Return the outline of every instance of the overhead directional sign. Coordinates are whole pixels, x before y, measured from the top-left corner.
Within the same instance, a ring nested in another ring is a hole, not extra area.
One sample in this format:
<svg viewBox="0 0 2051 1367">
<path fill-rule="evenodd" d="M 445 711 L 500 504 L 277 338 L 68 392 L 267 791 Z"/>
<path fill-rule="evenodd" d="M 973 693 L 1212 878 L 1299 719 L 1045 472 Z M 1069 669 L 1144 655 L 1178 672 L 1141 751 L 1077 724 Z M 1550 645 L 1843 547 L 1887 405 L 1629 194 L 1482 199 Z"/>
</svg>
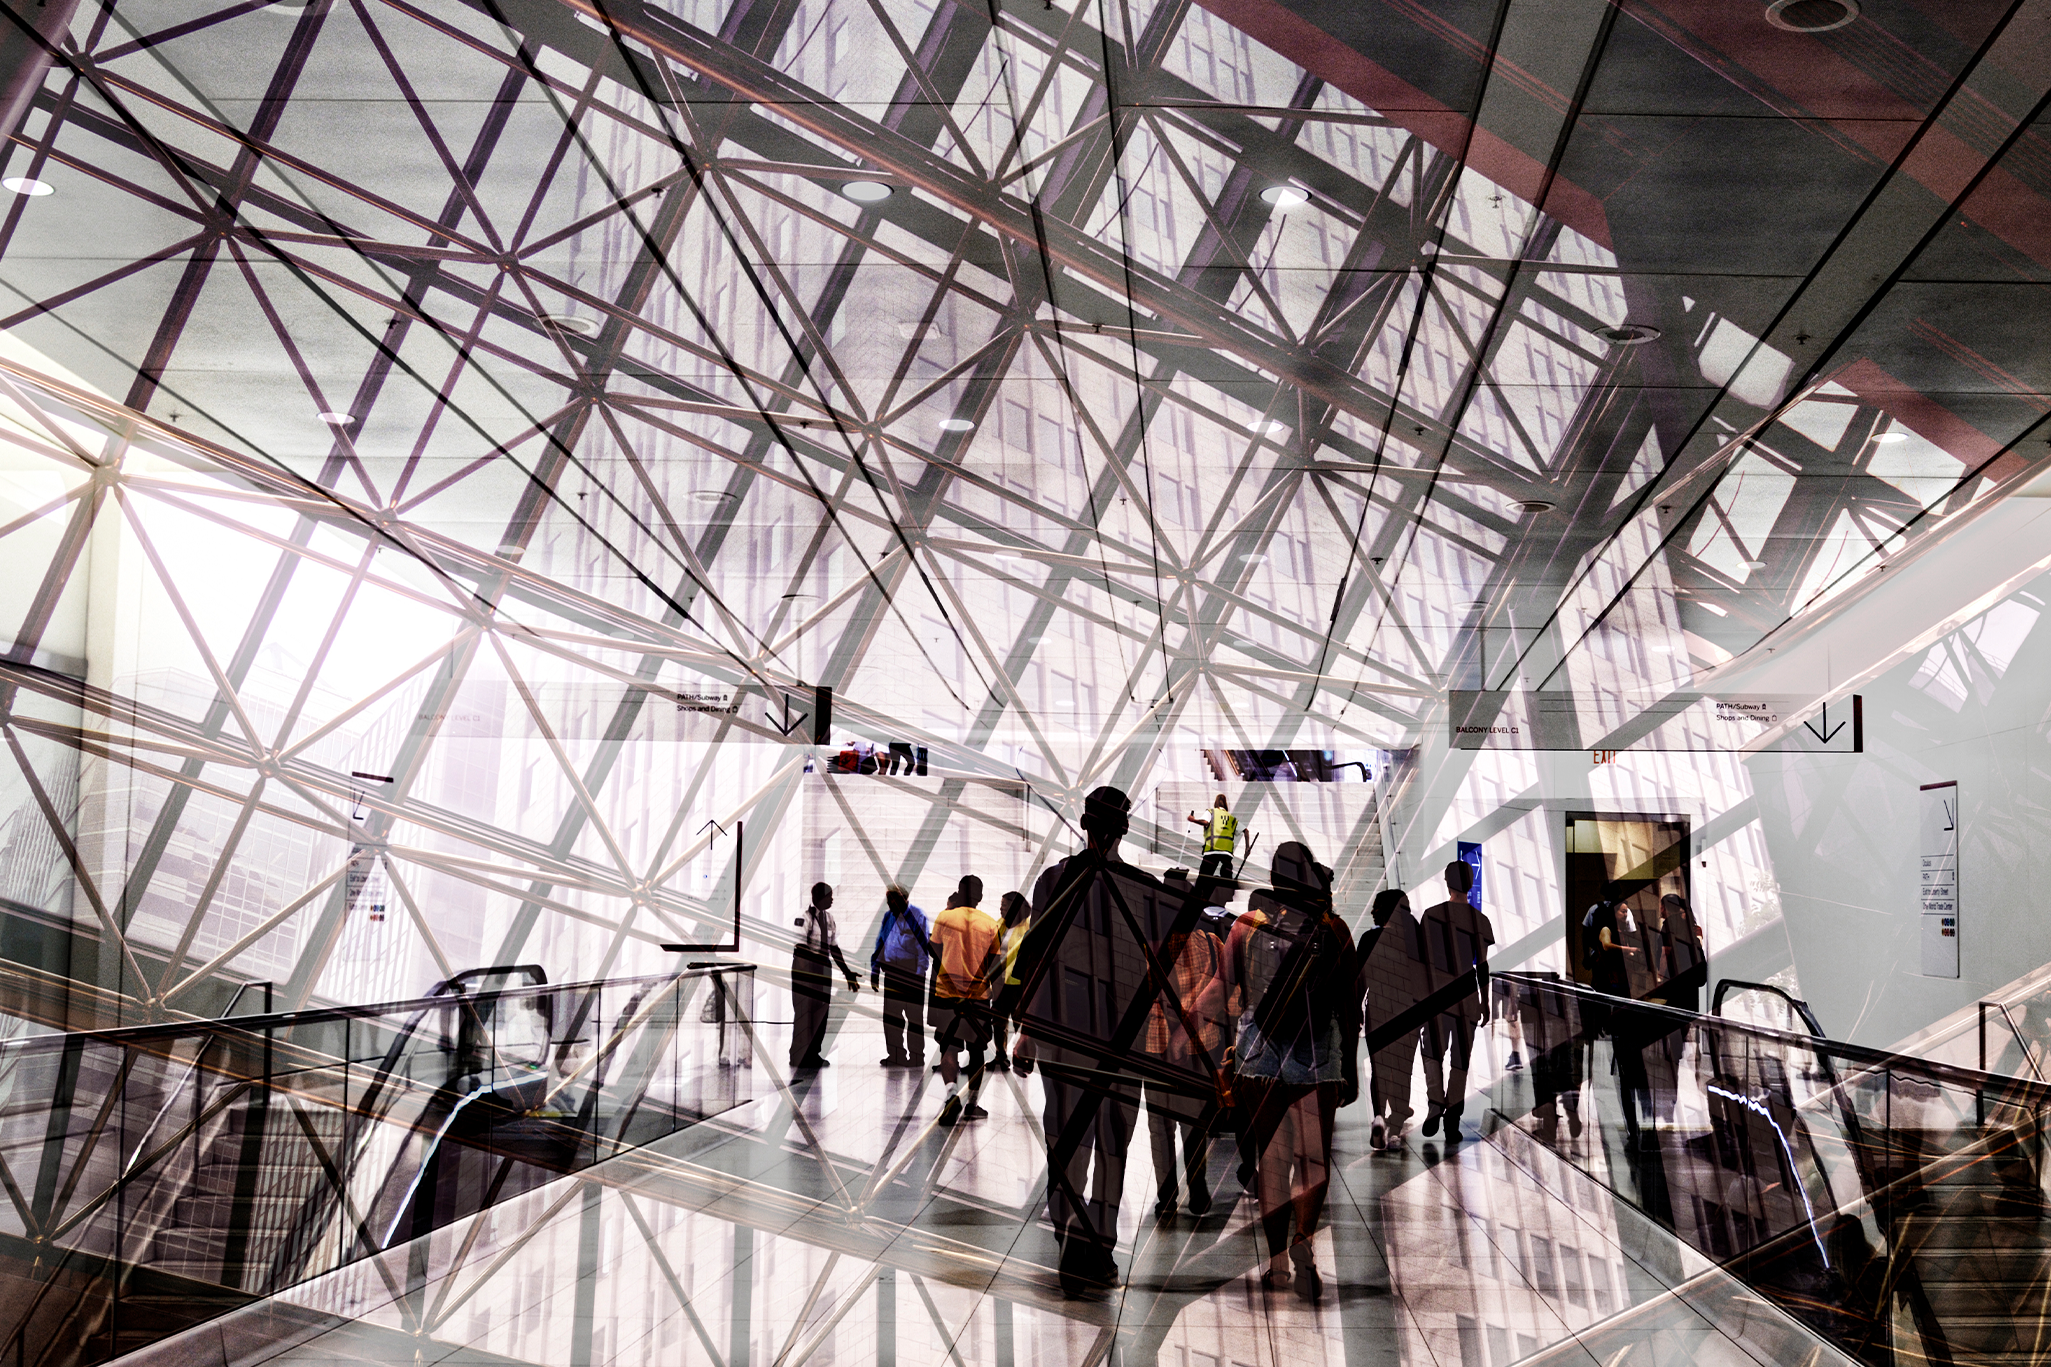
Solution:
<svg viewBox="0 0 2051 1367">
<path fill-rule="evenodd" d="M 1765 749 L 1819 753 L 1863 753 L 1863 700 L 1857 695 L 1824 704 L 1800 695 L 1674 693 L 1650 702 L 1592 690 L 1454 690 L 1448 694 L 1451 741 L 1455 748 L 1480 750 L 1750 752 Z"/>
</svg>

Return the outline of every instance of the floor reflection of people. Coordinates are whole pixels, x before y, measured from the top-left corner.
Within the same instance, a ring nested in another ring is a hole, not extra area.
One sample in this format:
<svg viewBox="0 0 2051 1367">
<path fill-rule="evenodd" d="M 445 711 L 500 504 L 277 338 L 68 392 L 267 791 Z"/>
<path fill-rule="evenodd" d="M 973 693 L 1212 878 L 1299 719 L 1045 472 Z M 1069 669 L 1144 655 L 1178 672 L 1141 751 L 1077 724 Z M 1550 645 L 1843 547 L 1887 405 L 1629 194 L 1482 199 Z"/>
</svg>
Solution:
<svg viewBox="0 0 2051 1367">
<path fill-rule="evenodd" d="M 858 978 L 848 967 L 838 943 L 836 922 L 829 912 L 834 899 L 832 886 L 820 881 L 812 887 L 811 903 L 794 923 L 801 933 L 792 953 L 791 975 L 793 1004 L 793 1029 L 789 1059 L 791 1069 L 813 1069 L 831 1066 L 821 1052 L 827 1026 L 832 994 L 832 967 L 837 964 L 851 994 L 858 990 Z"/>
<path fill-rule="evenodd" d="M 1249 899 L 1259 917 L 1242 917 L 1227 948 L 1239 1021 L 1234 1053 L 1234 1090 L 1242 1125 L 1248 1127 L 1258 1164 L 1257 1193 L 1270 1261 L 1260 1280 L 1267 1287 L 1294 1285 L 1299 1295 L 1316 1300 L 1324 1286 L 1311 1250 L 1327 1195 L 1336 1108 L 1358 1096 L 1356 1049 L 1359 1027 L 1356 968 L 1350 934 L 1332 912 L 1329 875 L 1299 842 L 1279 845 L 1271 861 L 1272 887 Z"/>
<path fill-rule="evenodd" d="M 1421 1131 L 1429 1137 L 1443 1123 L 1448 1143 L 1462 1141 L 1461 1121 L 1475 1030 L 1487 1020 L 1488 949 L 1494 942 L 1492 923 L 1467 897 L 1473 885 L 1473 866 L 1457 859 L 1444 867 L 1448 899 L 1428 909 L 1418 920 L 1429 984 L 1434 993 L 1465 980 L 1467 988 L 1448 1009 L 1426 1020 L 1420 1039 L 1429 1109 Z"/>
<path fill-rule="evenodd" d="M 1412 1082 L 1420 1027 L 1414 1023 L 1398 1029 L 1377 1047 L 1372 1037 L 1385 1033 L 1424 999 L 1429 990 L 1418 946 L 1418 927 L 1406 892 L 1388 888 L 1377 894 L 1371 909 L 1372 924 L 1356 947 L 1364 1031 L 1370 1038 L 1373 1119 L 1370 1125 L 1369 1144 L 1376 1151 L 1400 1148 L 1402 1134 L 1412 1115 Z"/>
<path fill-rule="evenodd" d="M 882 987 L 882 1028 L 887 1051 L 880 1066 L 894 1068 L 918 1068 L 924 1065 L 925 1005 L 932 948 L 929 929 L 924 911 L 910 903 L 907 889 L 894 885 L 886 891 L 886 909 L 870 959 L 872 989 Z"/>
<path fill-rule="evenodd" d="M 1560 1115 L 1563 1108 L 1570 1138 L 1578 1138 L 1583 1128 L 1580 1107 L 1583 1067 L 1584 1038 L 1576 997 L 1549 975 L 1518 975 L 1500 980 L 1520 1021 L 1523 1041 L 1529 1050 L 1537 1136 L 1550 1144 L 1556 1141 Z"/>
<path fill-rule="evenodd" d="M 1021 1027 L 1012 1058 L 1022 1072 L 1029 1062 L 1043 1073 L 1045 1141 L 1048 1147 L 1048 1211 L 1060 1249 L 1060 1281 L 1065 1294 L 1076 1296 L 1116 1283 L 1117 1211 L 1124 1183 L 1126 1158 L 1139 1103 L 1139 1076 L 1128 1066 L 1152 1002 L 1143 927 L 1156 917 L 1163 890 L 1157 879 L 1119 858 L 1119 846 L 1129 826 L 1130 800 L 1120 789 L 1097 787 L 1085 799 L 1080 823 L 1087 847 L 1049 867 L 1034 883 L 1031 926 L 1017 959 L 1019 985 L 1005 989 L 999 1008 Z"/>
</svg>

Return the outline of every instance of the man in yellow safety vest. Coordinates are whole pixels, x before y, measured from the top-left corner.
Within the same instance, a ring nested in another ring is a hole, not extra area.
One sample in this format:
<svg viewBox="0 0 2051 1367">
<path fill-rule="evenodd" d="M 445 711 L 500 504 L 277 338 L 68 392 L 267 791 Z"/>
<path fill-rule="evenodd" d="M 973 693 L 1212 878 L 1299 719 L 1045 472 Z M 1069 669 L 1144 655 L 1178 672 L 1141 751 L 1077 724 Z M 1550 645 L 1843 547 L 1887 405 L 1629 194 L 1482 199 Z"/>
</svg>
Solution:
<svg viewBox="0 0 2051 1367">
<path fill-rule="evenodd" d="M 1205 829 L 1202 862 L 1198 876 L 1231 879 L 1238 828 L 1237 818 L 1230 812 L 1225 794 L 1220 793 L 1215 796 L 1213 807 L 1207 815 L 1188 814 L 1188 821 Z"/>
</svg>

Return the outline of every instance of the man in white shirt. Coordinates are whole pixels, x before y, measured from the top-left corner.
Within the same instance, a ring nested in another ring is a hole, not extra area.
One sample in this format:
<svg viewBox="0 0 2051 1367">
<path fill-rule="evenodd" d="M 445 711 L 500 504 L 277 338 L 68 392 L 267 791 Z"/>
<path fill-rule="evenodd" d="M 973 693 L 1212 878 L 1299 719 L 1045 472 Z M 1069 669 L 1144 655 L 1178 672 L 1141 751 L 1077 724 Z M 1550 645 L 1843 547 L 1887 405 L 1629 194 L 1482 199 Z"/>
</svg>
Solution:
<svg viewBox="0 0 2051 1367">
<path fill-rule="evenodd" d="M 813 885 L 811 905 L 793 922 L 801 933 L 792 950 L 791 978 L 793 1003 L 793 1029 L 789 1058 L 791 1069 L 812 1069 L 831 1066 L 820 1052 L 826 1029 L 831 998 L 832 966 L 837 963 L 851 993 L 858 991 L 858 978 L 848 967 L 837 941 L 837 926 L 829 910 L 834 900 L 832 887 L 822 881 Z"/>
</svg>

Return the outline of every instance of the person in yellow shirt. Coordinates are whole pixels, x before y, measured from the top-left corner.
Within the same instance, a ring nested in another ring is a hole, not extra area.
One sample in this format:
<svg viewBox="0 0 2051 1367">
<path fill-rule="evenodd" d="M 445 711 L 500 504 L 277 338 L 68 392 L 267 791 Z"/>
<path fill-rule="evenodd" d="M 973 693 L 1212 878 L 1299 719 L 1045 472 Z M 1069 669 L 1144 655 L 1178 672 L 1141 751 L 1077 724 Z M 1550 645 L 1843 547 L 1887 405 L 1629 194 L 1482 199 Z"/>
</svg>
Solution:
<svg viewBox="0 0 2051 1367">
<path fill-rule="evenodd" d="M 1031 926 L 1030 903 L 1023 893 L 1015 890 L 1004 894 L 1000 901 L 1000 917 L 1003 928 L 999 946 L 1002 962 L 1001 984 L 993 988 L 993 992 L 1002 990 L 1002 986 L 1016 986 L 1019 982 L 1015 971 L 1019 951 Z M 1007 1049 L 1007 1021 L 1001 1016 L 994 1016 L 995 1046 L 992 1067 L 999 1072 L 1009 1072 L 1012 1065 Z"/>
<path fill-rule="evenodd" d="M 935 917 L 931 937 L 937 959 L 933 990 L 933 1016 L 944 1084 L 951 1090 L 938 1122 L 951 1127 L 963 1119 L 983 1119 L 988 1112 L 976 1104 L 984 1067 L 984 1051 L 992 1040 L 991 983 L 1000 973 L 1002 923 L 978 908 L 983 894 L 982 881 L 971 874 L 961 879 L 955 903 Z M 956 1087 L 963 1075 L 956 1054 L 964 1049 L 968 1055 L 965 1081 Z"/>
<path fill-rule="evenodd" d="M 1230 811 L 1225 793 L 1217 793 L 1212 809 L 1205 815 L 1189 814 L 1186 820 L 1203 828 L 1205 833 L 1199 877 L 1231 879 L 1238 832 L 1238 820 Z"/>
</svg>

